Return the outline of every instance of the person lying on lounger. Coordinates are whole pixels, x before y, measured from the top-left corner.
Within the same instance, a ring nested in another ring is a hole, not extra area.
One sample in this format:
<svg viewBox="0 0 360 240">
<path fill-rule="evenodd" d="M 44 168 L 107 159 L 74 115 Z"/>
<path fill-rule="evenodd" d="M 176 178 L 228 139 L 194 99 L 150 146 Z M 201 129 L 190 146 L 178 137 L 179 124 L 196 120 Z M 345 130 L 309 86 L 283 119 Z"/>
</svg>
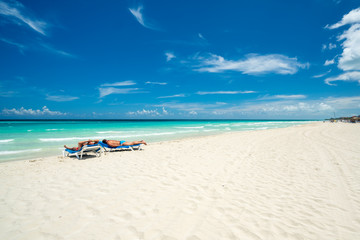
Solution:
<svg viewBox="0 0 360 240">
<path fill-rule="evenodd" d="M 84 145 L 93 145 L 98 143 L 100 141 L 98 140 L 90 140 L 90 139 L 86 141 L 82 141 L 78 142 L 78 147 L 71 147 L 73 148 L 67 147 L 68 146 L 64 145 L 65 148 L 70 150 L 77 151 L 81 149 Z"/>
<path fill-rule="evenodd" d="M 147 145 L 147 144 L 144 140 L 138 141 L 127 142 L 125 141 L 109 140 L 104 139 L 101 141 L 111 147 L 125 146 L 129 146 L 134 145 L 143 144 Z"/>
</svg>

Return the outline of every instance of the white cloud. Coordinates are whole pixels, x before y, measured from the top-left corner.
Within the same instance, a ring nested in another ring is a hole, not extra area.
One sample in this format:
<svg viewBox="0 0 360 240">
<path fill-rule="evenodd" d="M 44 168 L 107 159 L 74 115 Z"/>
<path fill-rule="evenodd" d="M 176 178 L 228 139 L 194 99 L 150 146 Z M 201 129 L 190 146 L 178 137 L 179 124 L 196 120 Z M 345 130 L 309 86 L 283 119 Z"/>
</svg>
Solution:
<svg viewBox="0 0 360 240">
<path fill-rule="evenodd" d="M 160 116 L 164 116 L 169 114 L 167 110 L 166 110 L 163 106 L 161 110 L 154 109 L 156 110 L 145 110 L 147 109 L 138 110 L 134 112 L 128 112 L 127 115 L 134 116 L 153 116 L 151 117 Z"/>
<path fill-rule="evenodd" d="M 57 111 L 53 111 L 49 110 L 45 105 L 40 111 L 40 109 L 34 110 L 30 108 L 31 109 L 26 109 L 23 107 L 22 107 L 19 109 L 14 109 L 16 108 L 10 109 L 3 108 L 2 113 L 4 115 L 10 115 L 29 116 L 62 116 L 67 114 Z"/>
<path fill-rule="evenodd" d="M 140 5 L 136 8 L 129 8 L 129 10 L 135 18 L 140 24 L 146 28 L 154 30 L 158 30 L 158 28 L 152 24 L 147 21 L 145 23 L 144 17 L 142 12 L 144 8 L 142 7 L 144 6 Z"/>
<path fill-rule="evenodd" d="M 171 52 L 165 52 L 166 60 L 168 62 L 177 57 Z"/>
<path fill-rule="evenodd" d="M 121 88 L 123 89 L 111 87 L 106 87 L 108 88 L 99 88 L 100 98 L 104 97 L 108 95 L 115 94 L 125 94 L 140 93 L 139 91 L 138 93 L 139 88 Z"/>
<path fill-rule="evenodd" d="M 339 81 L 343 81 L 356 82 L 360 83 L 360 72 L 358 71 L 352 71 L 350 72 L 346 72 L 337 76 L 331 77 L 325 79 L 325 83 L 329 85 L 335 85 L 330 82 Z"/>
<path fill-rule="evenodd" d="M 326 66 L 331 65 L 335 63 L 335 59 L 331 59 L 333 60 L 326 60 L 324 64 L 324 66 Z"/>
<path fill-rule="evenodd" d="M 265 96 L 259 99 L 260 100 L 278 99 L 303 99 L 307 97 L 306 95 L 298 94 L 294 95 L 279 95 Z"/>
<path fill-rule="evenodd" d="M 327 72 L 321 74 L 315 75 L 314 74 L 313 78 L 319 78 L 323 77 L 332 71 L 330 70 L 332 69 L 328 70 Z"/>
<path fill-rule="evenodd" d="M 340 41 L 344 40 L 343 44 L 342 42 L 343 51 L 339 59 L 338 67 L 343 70 L 345 71 L 356 70 L 360 70 L 360 24 L 357 24 L 353 25 L 341 35 L 338 39 Z"/>
<path fill-rule="evenodd" d="M 331 29 L 335 29 L 343 26 L 349 24 L 360 23 L 360 8 L 358 8 L 351 11 L 347 14 L 343 16 L 342 20 L 337 23 L 334 24 L 329 26 L 328 24 L 326 27 L 326 28 Z"/>
<path fill-rule="evenodd" d="M 345 25 L 350 25 L 350 27 L 346 30 L 338 37 L 337 41 L 343 41 L 341 45 L 343 51 L 340 57 L 339 56 L 338 67 L 343 70 L 346 71 L 360 70 L 360 7 L 351 11 L 343 16 L 342 20 L 337 23 L 330 26 L 327 25 L 326 28 L 331 29 L 335 29 L 341 27 Z"/>
<path fill-rule="evenodd" d="M 197 115 L 199 114 L 195 111 L 190 111 L 189 114 L 192 115 Z"/>
<path fill-rule="evenodd" d="M 256 93 L 256 91 L 219 91 L 209 92 L 203 91 L 199 91 L 195 94 L 202 95 L 206 95 L 223 94 L 241 94 Z"/>
<path fill-rule="evenodd" d="M 360 96 L 356 96 L 354 97 L 340 97 L 338 98 L 330 97 L 326 99 L 325 100 L 326 103 L 332 106 L 336 109 L 338 110 L 351 109 L 360 109 Z"/>
<path fill-rule="evenodd" d="M 70 96 L 60 95 L 47 95 L 46 100 L 60 102 L 72 101 L 78 99 L 80 98 L 78 97 Z"/>
<path fill-rule="evenodd" d="M 101 84 L 102 87 L 114 87 L 125 86 L 136 85 L 136 82 L 132 81 L 123 81 L 123 82 L 107 83 Z"/>
<path fill-rule="evenodd" d="M 330 77 L 325 79 L 325 83 L 329 85 L 335 85 L 330 82 L 337 81 L 349 81 L 360 82 L 359 72 L 360 68 L 360 8 L 357 8 L 344 15 L 342 19 L 338 22 L 332 25 L 327 25 L 326 28 L 331 29 L 335 29 L 347 25 L 351 26 L 341 34 L 337 39 L 338 41 L 342 41 L 341 46 L 343 51 L 338 60 L 338 68 L 346 72 L 337 76 Z M 324 65 L 330 65 L 336 62 L 333 60 L 327 60 Z"/>
<path fill-rule="evenodd" d="M 172 98 L 181 97 L 185 97 L 185 94 L 176 94 L 174 95 L 169 96 L 165 96 L 157 97 L 158 98 Z"/>
<path fill-rule="evenodd" d="M 26 11 L 25 7 L 20 3 L 16 1 L 9 2 L 9 3 L 2 1 L 0 1 L 0 15 L 3 15 L 7 17 L 14 22 L 20 25 L 26 25 L 37 32 L 43 35 L 47 35 L 46 34 L 45 30 L 47 26 L 47 23 L 43 21 L 35 19 L 33 19 L 22 12 Z"/>
<path fill-rule="evenodd" d="M 322 50 L 326 50 L 327 49 L 331 50 L 337 47 L 337 45 L 332 43 L 327 44 L 329 45 L 323 44 L 322 46 Z"/>
<path fill-rule="evenodd" d="M 167 83 L 165 82 L 152 82 L 148 81 L 146 82 L 145 83 L 145 84 L 149 84 L 160 85 L 167 85 Z"/>
<path fill-rule="evenodd" d="M 329 42 L 328 48 L 329 50 L 333 49 L 337 47 L 336 44 L 330 43 Z"/>
<path fill-rule="evenodd" d="M 284 74 L 294 74 L 301 68 L 306 68 L 310 65 L 308 63 L 304 64 L 299 62 L 296 58 L 290 58 L 286 56 L 278 54 L 262 55 L 254 54 L 250 54 L 245 57 L 245 59 L 235 61 L 231 60 L 227 60 L 222 57 L 217 55 L 211 54 L 210 57 L 196 57 L 200 62 L 200 66 L 195 66 L 195 71 L 206 72 L 211 72 L 238 71 L 244 73 L 244 74 L 255 75 L 271 73 Z"/>
</svg>

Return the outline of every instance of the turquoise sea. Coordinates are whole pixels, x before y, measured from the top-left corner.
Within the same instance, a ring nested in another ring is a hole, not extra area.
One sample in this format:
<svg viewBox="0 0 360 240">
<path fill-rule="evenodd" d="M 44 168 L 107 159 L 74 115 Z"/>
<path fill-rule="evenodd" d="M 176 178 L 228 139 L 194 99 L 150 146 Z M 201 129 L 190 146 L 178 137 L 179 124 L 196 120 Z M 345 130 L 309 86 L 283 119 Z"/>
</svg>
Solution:
<svg viewBox="0 0 360 240">
<path fill-rule="evenodd" d="M 27 159 L 57 155 L 61 155 L 64 144 L 71 146 L 76 146 L 78 141 L 90 139 L 111 139 L 131 141 L 136 140 L 144 140 L 150 143 L 198 136 L 211 135 L 233 131 L 245 131 L 267 129 L 280 128 L 308 123 L 311 121 L 277 120 L 215 120 L 141 120 L 96 120 L 92 121 L 78 120 L 68 120 L 66 121 L 0 121 L 0 162 L 7 161 Z"/>
</svg>

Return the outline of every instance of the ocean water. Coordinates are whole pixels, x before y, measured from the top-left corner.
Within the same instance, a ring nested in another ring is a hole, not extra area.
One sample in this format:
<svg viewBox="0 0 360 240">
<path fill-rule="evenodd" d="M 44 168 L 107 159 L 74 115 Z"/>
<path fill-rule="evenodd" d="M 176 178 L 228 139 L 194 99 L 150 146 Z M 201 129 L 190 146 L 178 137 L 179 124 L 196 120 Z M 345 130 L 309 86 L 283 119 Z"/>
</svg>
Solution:
<svg viewBox="0 0 360 240">
<path fill-rule="evenodd" d="M 164 120 L 154 121 L 109 121 L 105 120 L 89 121 L 73 120 L 75 121 L 0 121 L 0 162 L 7 161 L 27 159 L 31 159 L 62 154 L 63 145 L 76 146 L 78 141 L 92 139 L 110 139 L 131 141 L 138 140 L 144 140 L 149 143 L 163 141 L 199 136 L 211 135 L 233 131 L 246 131 L 266 129 L 280 128 L 309 123 L 309 121 L 277 121 L 271 121 L 259 120 L 255 121 L 241 120 L 200 120 L 196 121 L 184 120 L 179 120 L 169 121 Z"/>
</svg>

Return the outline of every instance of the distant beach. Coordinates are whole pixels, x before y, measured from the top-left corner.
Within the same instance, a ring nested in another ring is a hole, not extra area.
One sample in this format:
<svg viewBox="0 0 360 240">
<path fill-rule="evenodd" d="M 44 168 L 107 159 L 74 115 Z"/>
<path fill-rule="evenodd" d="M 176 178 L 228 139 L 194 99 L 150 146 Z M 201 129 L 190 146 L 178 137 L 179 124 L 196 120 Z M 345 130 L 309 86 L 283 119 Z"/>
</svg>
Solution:
<svg viewBox="0 0 360 240">
<path fill-rule="evenodd" d="M 76 146 L 78 141 L 90 139 L 112 139 L 132 141 L 144 139 L 150 143 L 192 137 L 213 135 L 226 132 L 259 130 L 276 128 L 280 128 L 308 123 L 312 121 L 292 120 L 186 120 L 88 120 L 48 121 L 25 121 L 0 121 L 0 162 L 15 160 L 33 159 L 43 157 L 60 155 L 64 144 L 71 146 Z"/>
</svg>

